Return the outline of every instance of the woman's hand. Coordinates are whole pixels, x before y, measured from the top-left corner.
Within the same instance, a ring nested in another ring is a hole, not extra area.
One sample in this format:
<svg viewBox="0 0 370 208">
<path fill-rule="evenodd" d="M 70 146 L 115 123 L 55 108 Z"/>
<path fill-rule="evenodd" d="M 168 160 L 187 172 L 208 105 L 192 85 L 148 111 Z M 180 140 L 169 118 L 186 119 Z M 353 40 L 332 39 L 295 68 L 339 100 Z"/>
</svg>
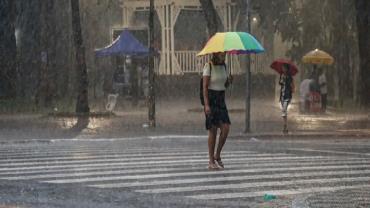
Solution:
<svg viewBox="0 0 370 208">
<path fill-rule="evenodd" d="M 228 80 L 230 86 L 233 82 L 233 76 L 231 75 L 229 75 Z"/>
<path fill-rule="evenodd" d="M 231 75 L 229 75 L 225 84 L 225 86 L 226 88 L 230 86 L 232 84 L 233 80 L 233 76 Z"/>
<path fill-rule="evenodd" d="M 279 83 L 279 85 L 284 85 L 282 74 L 280 74 Z"/>
<path fill-rule="evenodd" d="M 206 115 L 207 115 L 211 114 L 211 110 L 209 105 L 205 105 L 204 110 Z"/>
</svg>

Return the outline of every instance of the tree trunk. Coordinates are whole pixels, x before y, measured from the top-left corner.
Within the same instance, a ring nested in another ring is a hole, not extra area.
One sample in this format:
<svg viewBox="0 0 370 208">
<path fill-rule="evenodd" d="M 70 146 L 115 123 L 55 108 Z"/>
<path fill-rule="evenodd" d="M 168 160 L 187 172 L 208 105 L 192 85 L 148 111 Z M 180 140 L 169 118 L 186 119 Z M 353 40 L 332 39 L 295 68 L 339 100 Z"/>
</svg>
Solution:
<svg viewBox="0 0 370 208">
<path fill-rule="evenodd" d="M 0 97 L 5 97 L 12 98 L 16 97 L 16 82 L 17 78 L 16 67 L 16 47 L 15 28 L 16 6 L 14 0 L 1 0 L 0 3 Z"/>
<path fill-rule="evenodd" d="M 360 104 L 365 107 L 370 107 L 370 52 L 369 54 L 370 48 L 370 0 L 356 0 L 357 18 L 358 37 L 359 41 L 360 63 L 359 88 L 358 86 L 360 92 L 359 97 Z"/>
<path fill-rule="evenodd" d="M 77 97 L 76 109 L 76 113 L 89 113 L 88 96 L 88 77 L 85 56 L 85 48 L 83 44 L 80 17 L 79 0 L 71 0 L 72 21 L 73 37 L 75 47 L 76 51 L 76 62 L 77 80 L 78 84 L 77 89 L 78 96 Z"/>
<path fill-rule="evenodd" d="M 19 12 L 17 16 L 17 27 L 19 30 L 19 34 L 17 39 L 17 43 L 18 61 L 18 81 L 17 85 L 18 91 L 18 96 L 29 101 L 34 101 L 36 97 L 39 82 L 40 70 L 41 66 L 40 55 L 41 50 L 40 49 L 40 32 L 41 25 L 39 17 L 41 13 L 41 0 L 25 1 L 17 1 L 17 9 L 19 9 Z"/>
<path fill-rule="evenodd" d="M 212 1 L 213 0 L 199 0 L 201 5 L 203 9 L 203 13 L 204 13 L 207 24 L 208 32 L 209 38 L 217 32 L 222 30 L 221 24 L 221 20 L 220 20 L 216 10 Z"/>
<path fill-rule="evenodd" d="M 49 0 L 40 2 L 40 49 L 41 62 L 40 73 L 37 92 L 36 95 L 36 104 L 37 104 L 43 107 L 50 107 L 53 99 L 55 96 L 55 81 L 52 74 L 56 72 L 55 65 L 55 60 L 56 42 L 55 37 L 56 33 L 55 28 L 54 15 L 55 11 L 54 8 L 55 0 Z"/>
<path fill-rule="evenodd" d="M 236 0 L 238 9 L 239 7 L 240 15 L 239 20 L 235 29 L 239 31 L 247 31 L 248 29 L 248 21 L 247 17 L 248 13 L 247 14 L 248 5 L 246 0 Z"/>
</svg>

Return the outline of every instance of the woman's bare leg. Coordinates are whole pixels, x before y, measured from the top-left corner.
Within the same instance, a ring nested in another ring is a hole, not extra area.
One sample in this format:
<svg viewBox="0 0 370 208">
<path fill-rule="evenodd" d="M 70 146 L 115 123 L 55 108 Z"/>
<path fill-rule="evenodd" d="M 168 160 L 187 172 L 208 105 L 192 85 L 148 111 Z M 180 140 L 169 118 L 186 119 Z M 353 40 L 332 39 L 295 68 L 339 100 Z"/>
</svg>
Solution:
<svg viewBox="0 0 370 208">
<path fill-rule="evenodd" d="M 284 125 L 283 129 L 283 133 L 288 133 L 287 119 L 287 116 L 284 116 L 283 119 Z"/>
<path fill-rule="evenodd" d="M 283 133 L 288 133 L 287 120 L 287 116 L 288 106 L 290 101 L 283 101 L 282 106 L 283 110 L 282 108 L 283 113 L 282 118 L 283 116 Z"/>
<path fill-rule="evenodd" d="M 209 158 L 209 162 L 210 164 L 214 164 L 214 156 L 216 140 L 217 133 L 217 129 L 216 127 L 212 127 L 212 128 L 208 130 L 208 142 Z"/>
<path fill-rule="evenodd" d="M 218 144 L 217 149 L 215 156 L 215 159 L 220 159 L 221 157 L 220 158 L 221 152 L 222 150 L 224 145 L 225 145 L 229 132 L 230 126 L 230 124 L 222 124 L 221 127 L 221 131 Z"/>
</svg>

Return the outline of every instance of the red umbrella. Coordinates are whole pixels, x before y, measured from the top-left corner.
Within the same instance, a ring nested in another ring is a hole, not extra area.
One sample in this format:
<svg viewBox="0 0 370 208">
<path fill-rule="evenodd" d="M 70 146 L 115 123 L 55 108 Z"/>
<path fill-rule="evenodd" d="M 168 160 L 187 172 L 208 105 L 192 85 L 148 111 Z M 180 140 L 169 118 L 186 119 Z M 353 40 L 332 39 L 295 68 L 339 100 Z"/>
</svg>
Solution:
<svg viewBox="0 0 370 208">
<path fill-rule="evenodd" d="M 298 73 L 298 69 L 294 63 L 292 61 L 284 59 L 278 59 L 276 60 L 272 63 L 270 67 L 280 74 L 284 73 L 283 72 L 283 66 L 284 64 L 288 64 L 290 67 L 290 71 L 292 76 L 296 75 Z"/>
</svg>

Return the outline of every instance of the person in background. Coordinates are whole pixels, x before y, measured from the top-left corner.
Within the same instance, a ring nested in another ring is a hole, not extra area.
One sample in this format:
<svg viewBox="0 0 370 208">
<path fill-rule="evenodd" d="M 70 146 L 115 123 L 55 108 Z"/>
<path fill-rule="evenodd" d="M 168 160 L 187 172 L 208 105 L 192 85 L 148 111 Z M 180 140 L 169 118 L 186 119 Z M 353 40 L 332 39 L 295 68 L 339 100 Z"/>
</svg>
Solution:
<svg viewBox="0 0 370 208">
<path fill-rule="evenodd" d="M 300 111 L 303 113 L 305 113 L 309 111 L 309 102 L 310 87 L 312 80 L 313 79 L 305 79 L 301 82 L 300 87 Z"/>
<path fill-rule="evenodd" d="M 288 64 L 284 64 L 283 67 L 283 72 L 280 76 L 280 78 L 279 83 L 281 87 L 280 94 L 280 101 L 282 108 L 282 115 L 284 123 L 283 132 L 284 133 L 288 133 L 287 122 L 287 115 L 288 107 L 291 101 L 294 88 L 294 85 L 293 78 L 290 71 L 290 67 Z"/>
<path fill-rule="evenodd" d="M 327 104 L 327 92 L 328 94 L 327 83 L 326 76 L 324 70 L 321 69 L 320 71 L 319 82 L 320 89 L 321 99 L 322 112 L 324 113 L 326 112 Z"/>
</svg>

